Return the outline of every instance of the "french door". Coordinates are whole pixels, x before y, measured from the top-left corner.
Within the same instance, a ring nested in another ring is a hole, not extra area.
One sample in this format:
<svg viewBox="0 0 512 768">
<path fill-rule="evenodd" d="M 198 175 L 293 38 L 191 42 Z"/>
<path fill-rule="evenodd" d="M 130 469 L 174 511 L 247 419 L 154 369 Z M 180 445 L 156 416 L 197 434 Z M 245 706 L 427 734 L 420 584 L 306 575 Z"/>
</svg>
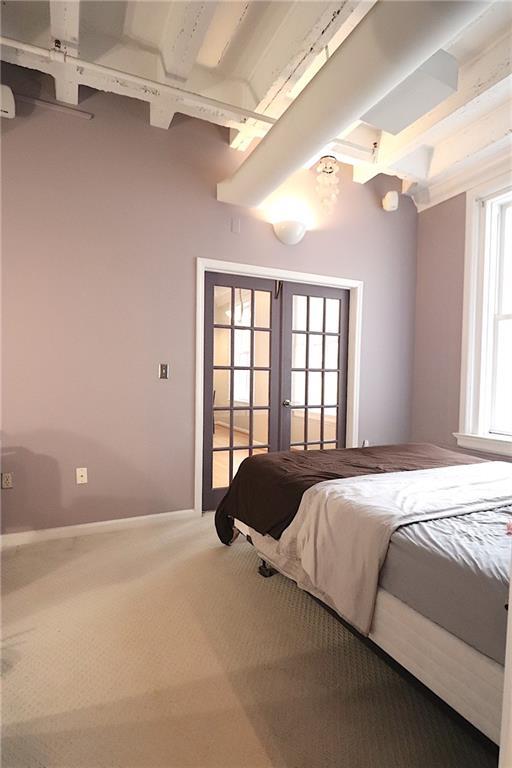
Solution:
<svg viewBox="0 0 512 768">
<path fill-rule="evenodd" d="M 325 287 L 206 272 L 205 280 L 204 432 L 203 439 L 203 510 L 214 509 L 220 501 L 242 461 L 249 456 L 270 451 L 325 449 L 345 446 L 347 353 L 349 291 Z"/>
</svg>

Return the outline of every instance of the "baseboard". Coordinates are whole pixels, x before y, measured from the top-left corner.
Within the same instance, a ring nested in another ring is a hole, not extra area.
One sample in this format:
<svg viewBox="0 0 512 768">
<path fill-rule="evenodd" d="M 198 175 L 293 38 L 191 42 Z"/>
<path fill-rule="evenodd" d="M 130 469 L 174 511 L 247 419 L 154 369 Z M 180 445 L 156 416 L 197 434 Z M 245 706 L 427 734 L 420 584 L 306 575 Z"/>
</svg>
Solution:
<svg viewBox="0 0 512 768">
<path fill-rule="evenodd" d="M 198 517 L 197 511 L 193 509 L 188 509 L 168 512 L 94 522 L 45 529 L 31 530 L 1 534 L 1 549 L 42 541 L 108 532 L 110 530 L 118 530 L 139 527 L 150 522 L 160 521 L 184 517 Z"/>
</svg>

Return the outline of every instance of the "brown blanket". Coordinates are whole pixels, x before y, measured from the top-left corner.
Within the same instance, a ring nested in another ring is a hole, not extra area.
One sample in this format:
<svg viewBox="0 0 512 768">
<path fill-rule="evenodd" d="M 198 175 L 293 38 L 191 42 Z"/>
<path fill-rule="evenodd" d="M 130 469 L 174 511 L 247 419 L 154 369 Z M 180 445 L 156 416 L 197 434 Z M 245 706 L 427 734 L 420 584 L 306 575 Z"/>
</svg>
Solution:
<svg viewBox="0 0 512 768">
<path fill-rule="evenodd" d="M 304 492 L 313 485 L 328 480 L 380 473 L 407 471 L 481 462 L 485 460 L 427 444 L 402 444 L 354 449 L 277 452 L 252 456 L 243 462 L 216 512 L 215 523 L 218 536 L 223 543 L 229 544 L 233 537 L 233 518 L 238 519 L 263 535 L 268 534 L 277 540 L 296 515 Z"/>
</svg>

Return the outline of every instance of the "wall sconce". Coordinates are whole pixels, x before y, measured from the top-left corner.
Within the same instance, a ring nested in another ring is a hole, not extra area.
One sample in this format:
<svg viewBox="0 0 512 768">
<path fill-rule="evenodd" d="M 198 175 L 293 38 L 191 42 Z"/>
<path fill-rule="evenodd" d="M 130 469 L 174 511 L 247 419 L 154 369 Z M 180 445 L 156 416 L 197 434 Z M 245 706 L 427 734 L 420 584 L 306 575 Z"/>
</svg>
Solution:
<svg viewBox="0 0 512 768">
<path fill-rule="evenodd" d="M 306 227 L 304 223 L 299 221 L 293 221 L 284 221 L 274 222 L 273 225 L 274 232 L 277 238 L 285 245 L 293 245 L 299 243 L 303 238 L 306 231 Z"/>
<path fill-rule="evenodd" d="M 388 191 L 382 199 L 382 205 L 383 209 L 387 212 L 393 212 L 397 210 L 399 206 L 399 193 L 396 191 Z"/>
<path fill-rule="evenodd" d="M 265 217 L 271 224 L 277 238 L 285 245 L 294 245 L 300 242 L 303 238 L 307 230 L 314 228 L 315 223 L 310 209 L 307 203 L 302 199 L 295 197 L 274 197 L 264 202 L 263 208 Z"/>
</svg>

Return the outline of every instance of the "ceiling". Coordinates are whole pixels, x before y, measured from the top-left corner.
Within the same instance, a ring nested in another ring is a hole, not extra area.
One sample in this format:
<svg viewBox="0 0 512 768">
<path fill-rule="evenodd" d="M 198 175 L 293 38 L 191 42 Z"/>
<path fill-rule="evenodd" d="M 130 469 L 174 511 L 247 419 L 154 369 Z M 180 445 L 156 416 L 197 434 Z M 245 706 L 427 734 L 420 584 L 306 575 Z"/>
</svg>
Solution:
<svg viewBox="0 0 512 768">
<path fill-rule="evenodd" d="M 376 0 L 358 0 L 278 2 L 274 0 L 183 2 L 64 0 L 3 0 L 2 11 L 1 59 L 54 76 L 56 100 L 78 105 L 80 84 L 149 101 L 151 125 L 168 130 L 176 113 L 183 113 L 232 128 L 229 138 L 234 149 L 246 150 L 264 136 L 325 62 L 369 12 Z M 419 205 L 427 205 L 455 176 L 470 173 L 478 163 L 496 162 L 510 150 L 512 2 L 494 2 L 445 48 L 459 64 L 458 90 L 395 136 L 359 120 L 325 148 L 354 167 L 354 180 L 363 184 L 382 171 L 404 179 L 404 192 L 414 195 Z"/>
</svg>

